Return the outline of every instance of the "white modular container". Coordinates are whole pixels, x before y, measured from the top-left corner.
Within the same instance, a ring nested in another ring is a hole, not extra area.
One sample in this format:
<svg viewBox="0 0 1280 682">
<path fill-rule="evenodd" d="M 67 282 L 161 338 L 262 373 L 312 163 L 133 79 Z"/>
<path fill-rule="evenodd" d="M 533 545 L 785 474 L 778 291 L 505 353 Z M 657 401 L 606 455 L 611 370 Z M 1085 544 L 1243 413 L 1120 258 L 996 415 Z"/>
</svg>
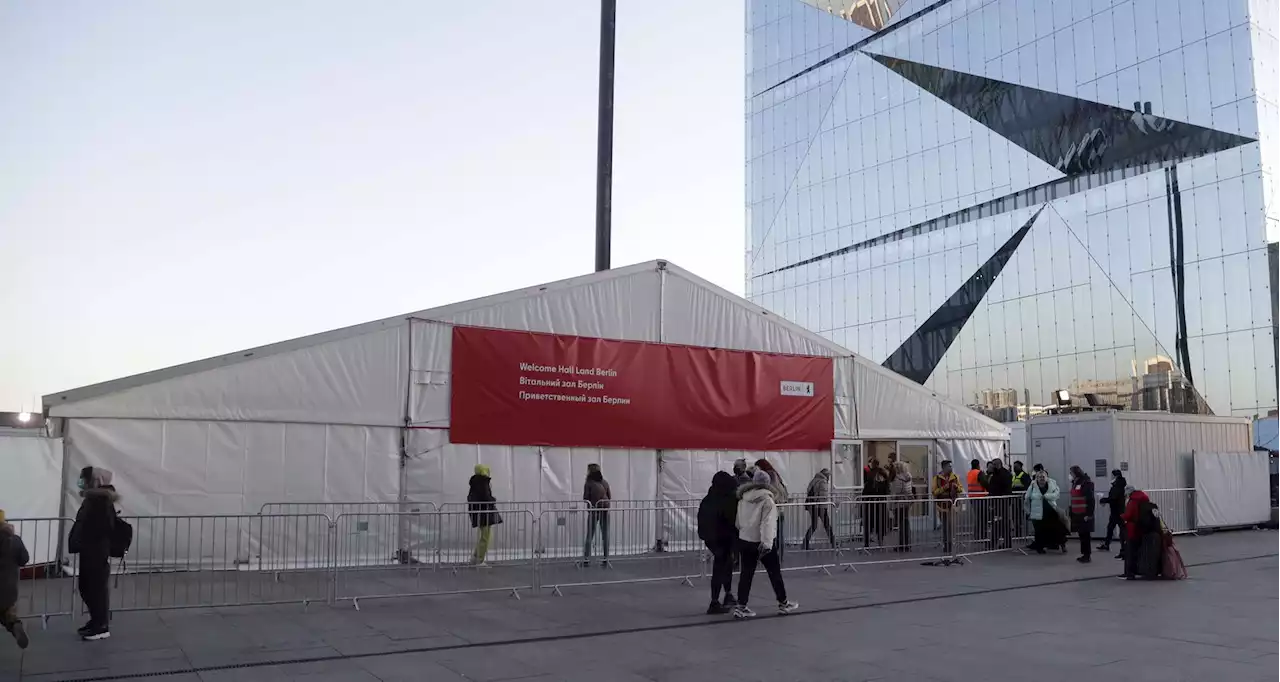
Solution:
<svg viewBox="0 0 1280 682">
<path fill-rule="evenodd" d="M 1130 485 L 1146 491 L 1178 491 L 1195 488 L 1193 452 L 1248 452 L 1252 447 L 1252 421 L 1246 418 L 1120 411 L 1037 416 L 1031 419 L 1028 426 L 1028 467 L 1040 462 L 1065 490 L 1069 487 L 1069 467 L 1078 466 L 1093 477 L 1098 495 L 1105 494 L 1110 483 L 1110 471 L 1120 469 Z M 1195 529 L 1194 498 L 1190 493 L 1160 492 L 1152 495 L 1170 524 L 1181 530 Z M 1108 514 L 1100 508 L 1095 516 L 1095 534 L 1105 530 Z"/>
</svg>

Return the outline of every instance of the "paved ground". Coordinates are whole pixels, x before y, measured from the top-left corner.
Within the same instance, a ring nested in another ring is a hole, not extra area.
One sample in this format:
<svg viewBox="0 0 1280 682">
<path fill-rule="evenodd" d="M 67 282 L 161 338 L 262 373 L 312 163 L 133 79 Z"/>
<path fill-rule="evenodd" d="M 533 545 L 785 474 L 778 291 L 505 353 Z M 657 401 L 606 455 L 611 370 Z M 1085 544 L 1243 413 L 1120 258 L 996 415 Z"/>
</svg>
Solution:
<svg viewBox="0 0 1280 682">
<path fill-rule="evenodd" d="M 879 566 L 825 576 L 813 570 L 788 573 L 788 586 L 803 612 L 744 623 L 701 615 L 707 599 L 704 582 L 692 588 L 673 582 L 565 588 L 563 597 L 544 592 L 517 600 L 500 593 L 363 601 L 359 613 L 348 605 L 197 609 L 117 614 L 110 641 L 82 644 L 71 631 L 80 623 L 58 617 L 42 632 L 35 623 L 32 647 L 21 661 L 11 642 L 0 640 L 0 680 L 29 680 L 129 679 L 147 675 L 174 682 L 325 680 L 385 681 L 532 680 L 668 682 L 683 680 L 1024 680 L 1277 680 L 1277 535 L 1255 530 L 1178 541 L 1193 578 L 1184 582 L 1125 582 L 1112 579 L 1119 563 L 1097 554 L 1093 564 L 1081 567 L 1068 556 L 985 555 L 962 567 Z M 767 581 L 760 574 L 753 603 L 761 612 L 772 601 Z"/>
</svg>

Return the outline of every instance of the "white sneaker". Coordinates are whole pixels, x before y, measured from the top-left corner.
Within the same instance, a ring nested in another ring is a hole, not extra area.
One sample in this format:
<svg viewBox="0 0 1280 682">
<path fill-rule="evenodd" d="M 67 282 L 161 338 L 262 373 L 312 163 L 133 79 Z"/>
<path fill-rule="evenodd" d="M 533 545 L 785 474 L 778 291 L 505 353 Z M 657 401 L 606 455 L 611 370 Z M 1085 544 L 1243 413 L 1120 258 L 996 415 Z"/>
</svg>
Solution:
<svg viewBox="0 0 1280 682">
<path fill-rule="evenodd" d="M 778 611 L 780 615 L 785 615 L 795 611 L 799 608 L 798 602 L 792 601 L 778 602 Z"/>
<path fill-rule="evenodd" d="M 757 614 L 748 607 L 743 605 L 734 607 L 733 616 L 736 619 L 746 619 L 755 617 Z"/>
</svg>

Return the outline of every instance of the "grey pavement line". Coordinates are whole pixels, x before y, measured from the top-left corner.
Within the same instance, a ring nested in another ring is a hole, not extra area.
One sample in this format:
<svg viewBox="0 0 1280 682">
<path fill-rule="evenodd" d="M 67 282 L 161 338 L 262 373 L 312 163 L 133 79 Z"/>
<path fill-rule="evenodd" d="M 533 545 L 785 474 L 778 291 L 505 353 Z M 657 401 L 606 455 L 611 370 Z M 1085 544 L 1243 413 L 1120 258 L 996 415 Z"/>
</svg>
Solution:
<svg viewBox="0 0 1280 682">
<path fill-rule="evenodd" d="M 732 619 L 719 619 L 588 632 L 518 638 L 486 642 L 471 642 L 430 647 L 421 647 L 394 651 L 328 655 L 306 658 L 213 665 L 140 673 L 113 674 L 91 677 L 66 678 L 72 682 L 105 682 L 262 667 L 283 666 L 411 654 L 530 644 L 724 625 L 737 622 Z M 805 616 L 982 595 L 998 592 L 1113 579 L 1113 575 L 1061 579 L 1029 584 L 984 588 L 949 594 L 901 598 L 872 603 L 854 604 L 807 610 L 779 617 L 792 619 Z M 1189 568 L 1276 558 L 1280 554 L 1271 553 L 1259 555 L 1206 561 L 1186 564 Z"/>
</svg>

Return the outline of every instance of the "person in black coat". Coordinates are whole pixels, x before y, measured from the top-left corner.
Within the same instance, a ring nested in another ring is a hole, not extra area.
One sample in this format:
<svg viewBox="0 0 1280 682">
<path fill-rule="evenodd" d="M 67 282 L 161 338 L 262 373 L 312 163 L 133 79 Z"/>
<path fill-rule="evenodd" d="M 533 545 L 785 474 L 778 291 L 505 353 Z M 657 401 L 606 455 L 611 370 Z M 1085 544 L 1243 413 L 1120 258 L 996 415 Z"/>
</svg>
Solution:
<svg viewBox="0 0 1280 682">
<path fill-rule="evenodd" d="M 111 471 L 98 467 L 89 466 L 82 469 L 77 482 L 82 500 L 68 538 L 68 552 L 79 555 L 77 583 L 80 595 L 90 615 L 90 620 L 78 630 L 78 634 L 87 641 L 110 638 L 110 563 L 111 537 L 115 529 L 117 514 L 115 505 L 119 498 L 112 483 L 113 477 Z"/>
<path fill-rule="evenodd" d="M 474 475 L 469 479 L 468 508 L 472 528 L 478 529 L 476 546 L 473 552 L 472 563 L 477 566 L 485 566 L 485 560 L 492 534 L 492 526 L 503 523 L 502 519 L 496 509 L 496 499 L 492 493 L 490 470 L 486 465 L 477 464 L 474 469 Z"/>
<path fill-rule="evenodd" d="M 990 469 L 985 486 L 990 500 L 992 531 L 992 548 L 1009 548 L 1013 547 L 1012 538 L 1015 519 L 1022 519 L 1021 508 L 1022 500 L 1013 498 L 1013 476 L 1011 471 L 1003 465 L 1003 460 L 996 458 L 990 462 Z"/>
<path fill-rule="evenodd" d="M 1127 535 L 1124 528 L 1123 514 L 1125 510 L 1127 481 L 1120 470 L 1116 469 L 1111 471 L 1112 479 L 1110 488 L 1106 496 L 1099 501 L 1109 506 L 1109 517 L 1104 541 L 1097 548 L 1102 551 L 1109 551 L 1114 533 L 1118 530 L 1120 545 L 1120 551 L 1116 558 L 1123 558 Z"/>
<path fill-rule="evenodd" d="M 732 590 L 733 549 L 737 541 L 736 516 L 737 504 L 735 476 L 720 470 L 714 475 L 707 494 L 700 503 L 697 520 L 699 536 L 713 556 L 711 587 L 711 600 L 707 614 L 727 614 L 736 603 Z M 720 602 L 720 594 L 723 589 L 724 601 Z"/>
</svg>

